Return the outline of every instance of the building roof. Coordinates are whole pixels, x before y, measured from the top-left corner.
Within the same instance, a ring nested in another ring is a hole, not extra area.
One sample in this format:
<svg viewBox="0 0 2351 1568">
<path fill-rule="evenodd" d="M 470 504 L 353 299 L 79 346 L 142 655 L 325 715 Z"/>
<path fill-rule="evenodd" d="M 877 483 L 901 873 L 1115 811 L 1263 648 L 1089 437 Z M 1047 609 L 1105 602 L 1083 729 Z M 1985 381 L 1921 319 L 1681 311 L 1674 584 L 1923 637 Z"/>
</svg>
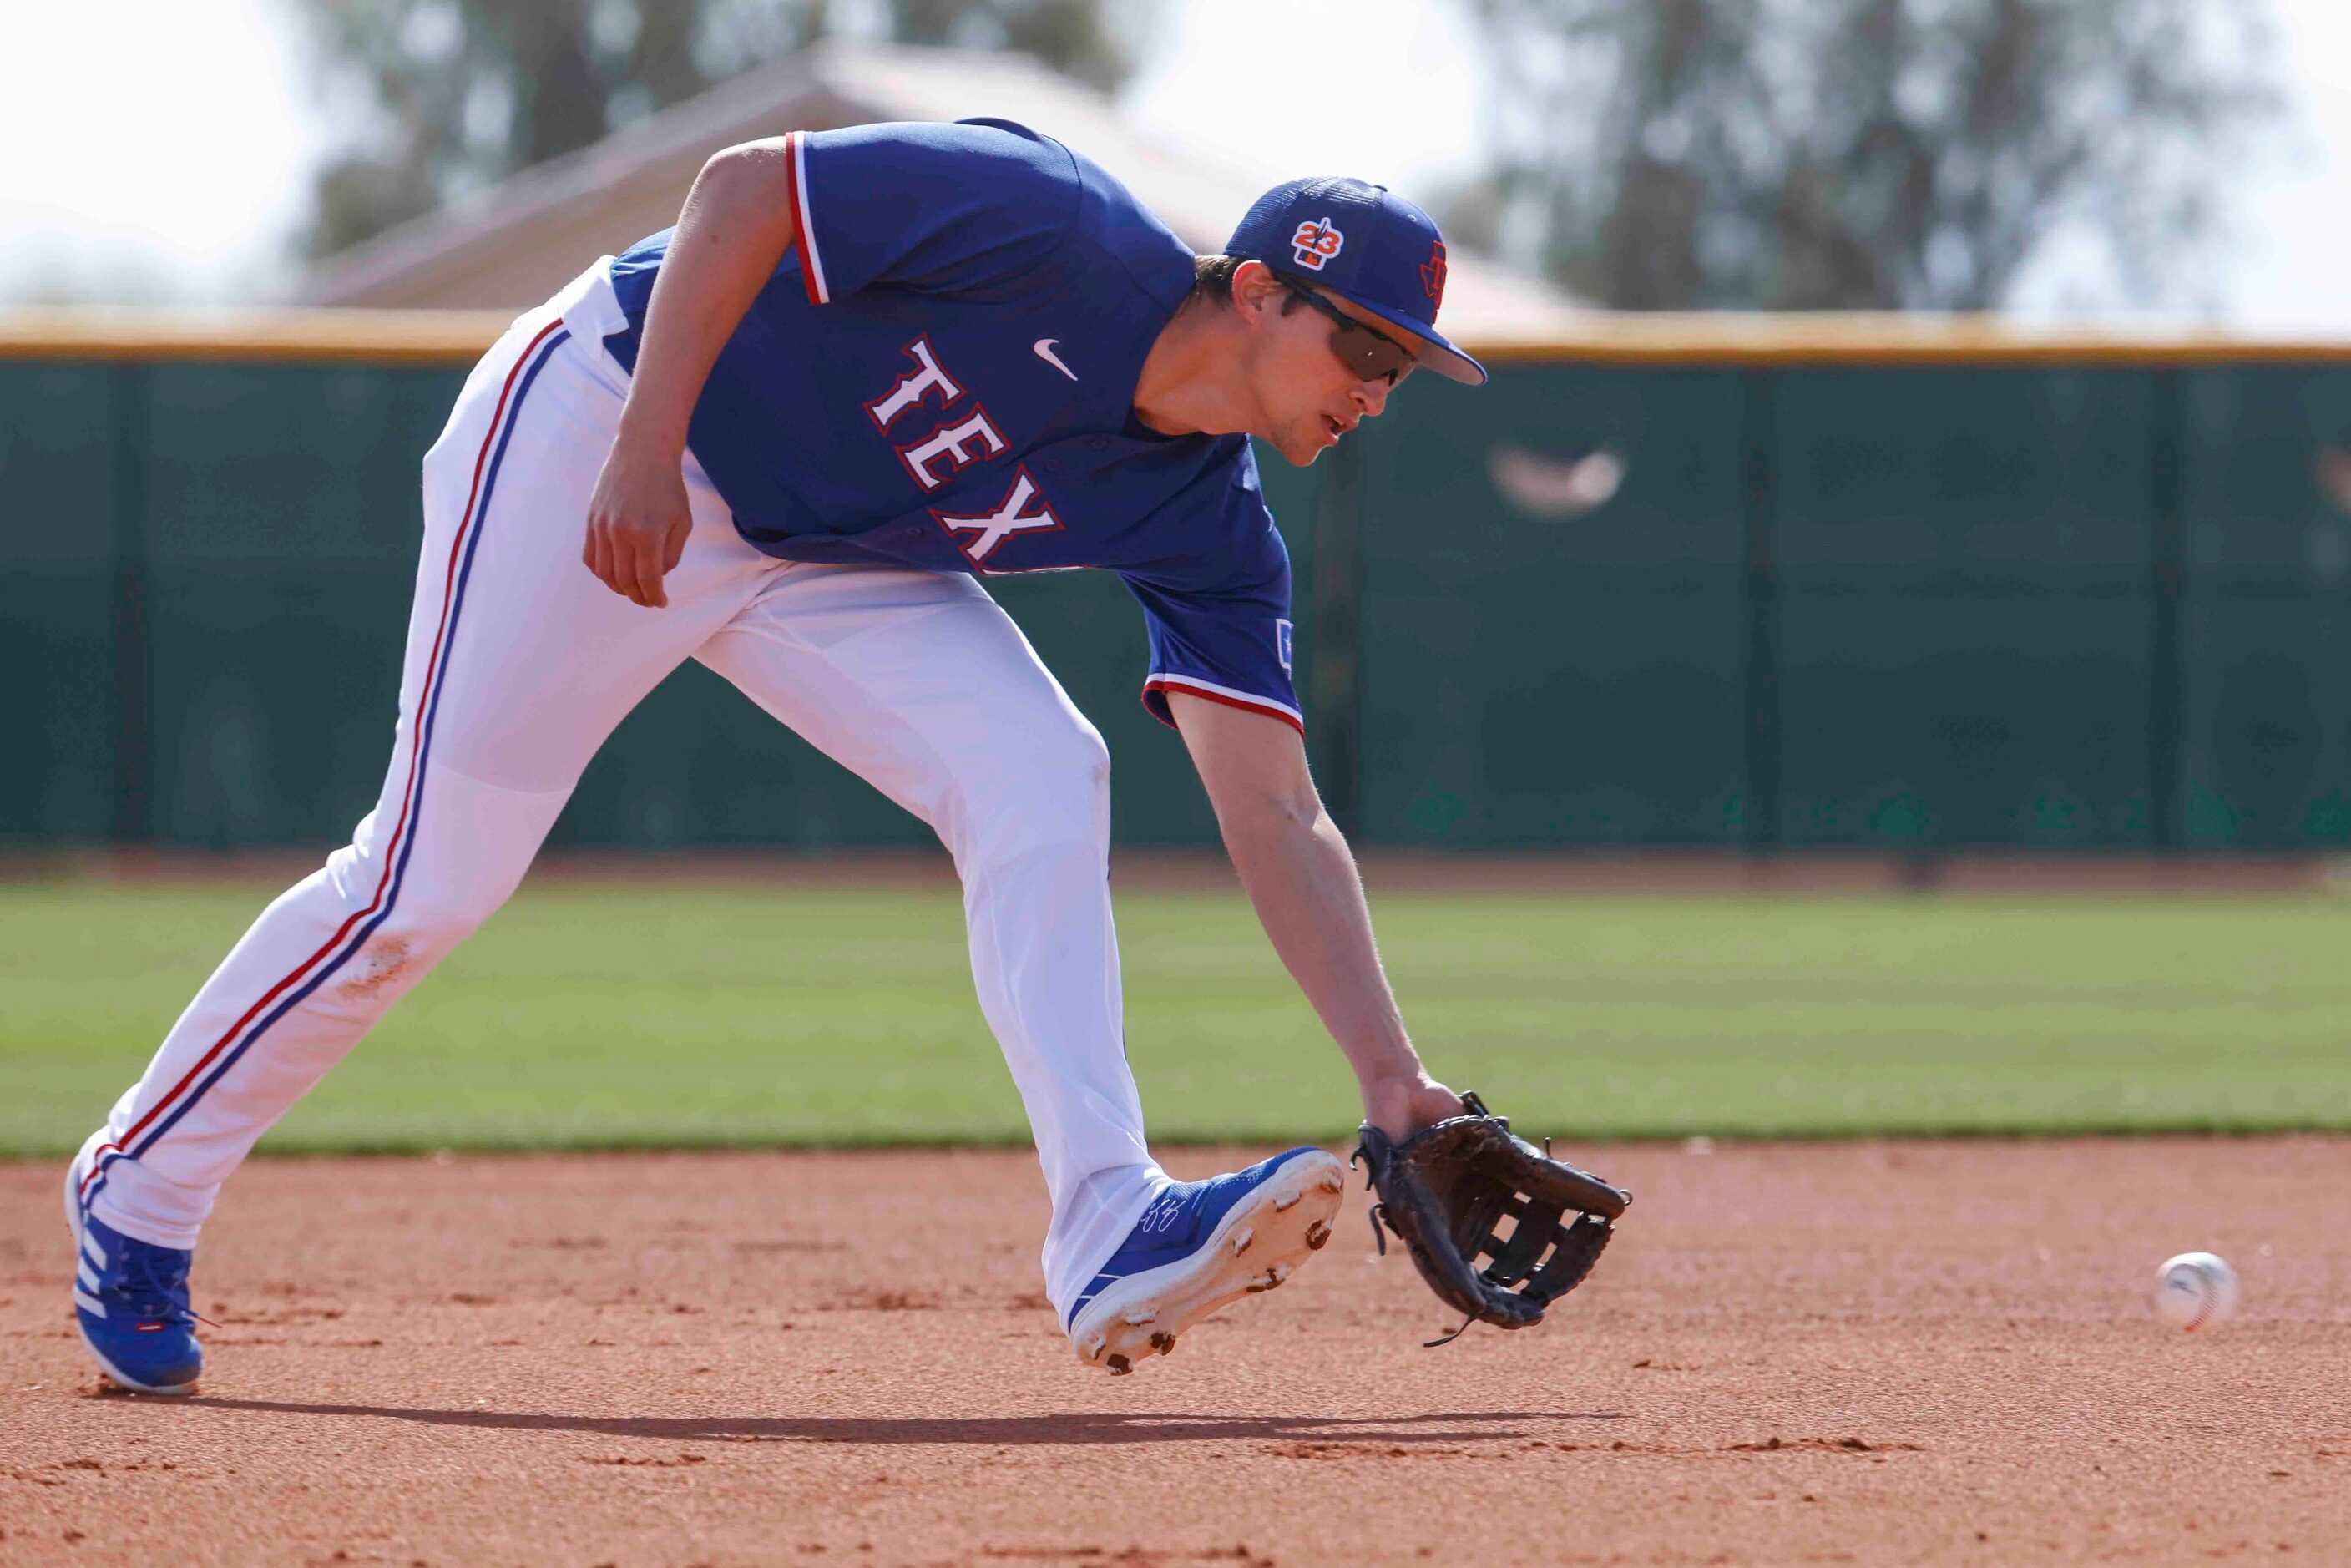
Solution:
<svg viewBox="0 0 2351 1568">
<path fill-rule="evenodd" d="M 491 188 L 317 263 L 295 294 L 299 304 L 388 308 L 523 309 L 548 298 L 590 260 L 673 224 L 696 172 L 712 153 L 729 145 L 788 131 L 897 120 L 944 120 L 985 114 L 1015 120 L 1069 142 L 1114 173 L 1196 251 L 1215 251 L 1259 193 L 1300 171 L 1267 168 L 1134 123 L 1103 95 L 1019 55 L 831 42 L 727 80 L 694 98 L 623 127 L 589 148 L 522 172 Z M 1495 347 L 1553 340 L 1583 318 L 1563 292 L 1484 258 L 1457 251 L 1451 257 L 1443 323 L 1456 341 Z"/>
</svg>

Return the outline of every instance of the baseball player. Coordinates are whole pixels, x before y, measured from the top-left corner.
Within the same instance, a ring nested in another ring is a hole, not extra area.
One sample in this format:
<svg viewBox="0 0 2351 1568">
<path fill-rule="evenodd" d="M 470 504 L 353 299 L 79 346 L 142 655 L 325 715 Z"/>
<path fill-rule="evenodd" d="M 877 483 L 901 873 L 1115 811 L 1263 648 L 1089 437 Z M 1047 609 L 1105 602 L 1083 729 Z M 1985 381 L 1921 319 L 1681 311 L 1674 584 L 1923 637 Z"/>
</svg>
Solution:
<svg viewBox="0 0 2351 1568">
<path fill-rule="evenodd" d="M 254 1142 L 515 889 L 590 758 L 624 714 L 684 659 L 696 659 L 938 831 L 962 878 L 977 995 L 1024 1100 L 1053 1207 L 1042 1256 L 1049 1296 L 1081 1359 L 1123 1373 L 1223 1303 L 1279 1283 L 1331 1233 L 1343 1168 L 1329 1152 L 1305 1147 L 1207 1182 L 1176 1183 L 1152 1159 L 1125 1052 L 1107 868 L 1109 761 L 1102 740 L 977 580 L 988 574 L 1092 568 L 1117 572 L 1141 604 L 1149 643 L 1145 706 L 1182 733 L 1264 928 L 1360 1078 L 1367 1122 L 1398 1140 L 1463 1109 L 1422 1067 L 1381 970 L 1355 867 L 1310 781 L 1292 679 L 1288 556 L 1260 492 L 1249 436 L 1304 465 L 1382 407 L 1416 368 L 1476 385 L 1485 371 L 1437 332 L 1446 247 L 1426 214 L 1382 188 L 1347 179 L 1297 180 L 1265 193 L 1217 257 L 1196 257 L 1099 166 L 1017 123 L 980 120 L 793 133 L 723 151 L 701 171 L 676 226 L 598 264 L 511 328 L 472 372 L 422 469 L 425 528 L 390 764 L 377 805 L 323 867 L 274 901 L 207 981 L 70 1169 L 66 1201 L 79 1255 L 74 1299 L 84 1340 L 110 1379 L 150 1394 L 187 1391 L 202 1367 L 186 1281 L 200 1226 Z"/>
</svg>

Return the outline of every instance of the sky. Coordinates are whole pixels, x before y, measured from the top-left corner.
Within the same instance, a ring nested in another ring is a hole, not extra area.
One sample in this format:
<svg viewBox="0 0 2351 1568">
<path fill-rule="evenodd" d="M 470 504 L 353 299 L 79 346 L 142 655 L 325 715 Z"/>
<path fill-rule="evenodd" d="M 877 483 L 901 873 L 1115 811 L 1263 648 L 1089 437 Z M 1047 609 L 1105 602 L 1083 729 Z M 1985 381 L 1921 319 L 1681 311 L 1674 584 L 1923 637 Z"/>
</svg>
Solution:
<svg viewBox="0 0 2351 1568">
<path fill-rule="evenodd" d="M 330 144 L 329 109 L 314 86 L 306 42 L 286 0 L 57 0 L 12 9 L 8 71 L 0 80 L 0 305 L 69 297 L 214 303 L 265 298 L 292 276 L 287 252 L 305 215 L 308 172 Z M 1406 194 L 1428 199 L 1476 167 L 1483 138 L 1482 57 L 1461 0 L 1350 0 L 1342 26 L 1324 0 L 1168 0 L 1124 99 L 1134 115 L 1301 170 L 1372 172 Z M 2212 303 L 2220 319 L 2250 329 L 2351 329 L 2351 6 L 2343 0 L 2271 0 L 2282 24 L 2296 117 L 2276 152 L 2245 172 L 2232 196 L 2234 244 Z M 2022 302 L 2035 314 L 2080 313 L 2081 300 L 2054 287 Z M 26 68 L 27 62 L 86 60 L 105 56 L 106 75 Z"/>
<path fill-rule="evenodd" d="M 2279 0 L 2278 7 L 2296 95 L 2297 123 L 2275 168 L 2257 172 L 2241 195 L 2241 258 L 2230 272 L 2227 315 L 2235 320 L 2351 327 L 2351 6 L 2341 0 Z"/>
<path fill-rule="evenodd" d="M 0 300 L 18 302 L 61 291 L 129 291 L 167 298 L 210 301 L 251 297 L 284 277 L 277 258 L 307 208 L 306 172 L 323 152 L 324 119 L 311 97 L 295 26 L 274 0 L 42 0 L 9 9 L 7 63 L 0 78 Z M 38 64 L 102 59 L 103 74 Z"/>
</svg>

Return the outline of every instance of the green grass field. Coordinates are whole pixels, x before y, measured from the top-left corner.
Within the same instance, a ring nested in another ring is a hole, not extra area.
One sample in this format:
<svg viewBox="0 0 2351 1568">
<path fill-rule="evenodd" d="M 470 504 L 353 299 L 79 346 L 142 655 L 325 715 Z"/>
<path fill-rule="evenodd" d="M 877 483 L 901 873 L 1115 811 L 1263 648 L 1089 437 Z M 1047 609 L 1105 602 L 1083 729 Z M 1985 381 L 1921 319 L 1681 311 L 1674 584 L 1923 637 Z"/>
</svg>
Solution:
<svg viewBox="0 0 2351 1568">
<path fill-rule="evenodd" d="M 1383 897 L 1376 910 L 1387 960 L 1424 1054 L 1449 1082 L 1483 1090 L 1527 1130 L 1583 1136 L 2351 1127 L 2351 906 L 2325 900 L 2151 902 L 1924 898 L 1706 901 L 1410 895 Z M 714 890 L 576 882 L 528 890 L 411 996 L 264 1145 L 287 1150 L 1025 1140 L 1019 1104 L 970 992 L 956 901 L 946 894 Z M 275 888 L 0 884 L 0 1153 L 67 1153 L 137 1072 L 188 995 Z M 1131 1053 L 1155 1135 L 1166 1140 L 1340 1136 L 1355 1120 L 1351 1079 L 1237 895 L 1123 893 Z"/>
</svg>

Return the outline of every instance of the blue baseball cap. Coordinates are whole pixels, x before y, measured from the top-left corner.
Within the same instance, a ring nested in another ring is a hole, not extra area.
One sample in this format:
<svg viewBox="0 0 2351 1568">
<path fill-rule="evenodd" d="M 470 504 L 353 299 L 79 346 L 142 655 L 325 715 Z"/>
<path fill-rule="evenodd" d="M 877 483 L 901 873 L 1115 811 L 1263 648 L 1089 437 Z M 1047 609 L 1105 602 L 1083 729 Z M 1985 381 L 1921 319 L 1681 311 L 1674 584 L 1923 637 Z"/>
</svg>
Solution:
<svg viewBox="0 0 2351 1568">
<path fill-rule="evenodd" d="M 1447 280 L 1446 247 L 1437 225 L 1421 208 L 1377 185 L 1338 176 L 1290 181 L 1266 193 L 1249 208 L 1224 249 L 1229 256 L 1259 261 L 1277 271 L 1318 285 L 1400 329 L 1421 365 L 1457 382 L 1482 386 L 1489 378 L 1484 367 L 1437 332 L 1435 323 Z"/>
</svg>

